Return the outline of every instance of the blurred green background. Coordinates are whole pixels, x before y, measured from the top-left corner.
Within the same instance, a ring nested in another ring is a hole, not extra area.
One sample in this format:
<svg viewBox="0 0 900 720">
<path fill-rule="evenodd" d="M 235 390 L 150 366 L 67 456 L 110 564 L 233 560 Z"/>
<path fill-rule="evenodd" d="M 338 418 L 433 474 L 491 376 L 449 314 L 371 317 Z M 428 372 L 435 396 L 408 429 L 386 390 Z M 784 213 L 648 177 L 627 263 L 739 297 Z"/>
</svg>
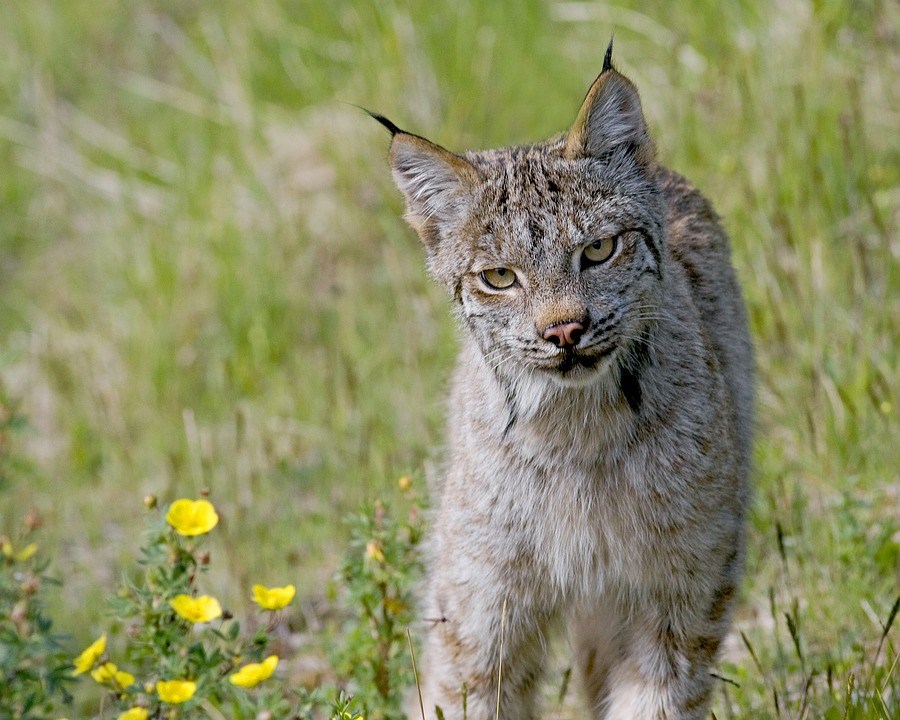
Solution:
<svg viewBox="0 0 900 720">
<path fill-rule="evenodd" d="M 662 161 L 688 176 L 712 199 L 733 239 L 735 265 L 744 284 L 759 361 L 756 491 L 744 603 L 737 621 L 768 664 L 778 663 L 787 685 L 806 672 L 773 637 L 785 630 L 784 612 L 795 615 L 807 653 L 839 671 L 866 669 L 900 583 L 898 400 L 900 151 L 900 5 L 890 0 L 526 2 L 413 2 L 4 0 L 0 15 L 0 379 L 30 421 L 17 452 L 32 468 L 0 479 L 0 522 L 11 528 L 31 506 L 41 511 L 56 573 L 66 582 L 55 609 L 61 628 L 86 641 L 104 626 L 102 602 L 139 545 L 143 495 L 153 492 L 166 501 L 208 488 L 224 519 L 217 548 L 228 560 L 217 591 L 239 605 L 250 582 L 297 583 L 311 613 L 346 541 L 339 518 L 362 498 L 391 493 L 398 475 L 411 473 L 421 485 L 439 467 L 444 395 L 457 341 L 447 299 L 425 276 L 418 241 L 399 219 L 403 209 L 386 167 L 387 135 L 352 104 L 383 112 L 400 125 L 456 150 L 537 140 L 568 128 L 614 31 L 616 64 L 638 84 Z M 753 687 L 751 659 L 737 635 L 726 650 L 726 672 Z M 747 712 L 772 701 L 732 689 Z"/>
</svg>

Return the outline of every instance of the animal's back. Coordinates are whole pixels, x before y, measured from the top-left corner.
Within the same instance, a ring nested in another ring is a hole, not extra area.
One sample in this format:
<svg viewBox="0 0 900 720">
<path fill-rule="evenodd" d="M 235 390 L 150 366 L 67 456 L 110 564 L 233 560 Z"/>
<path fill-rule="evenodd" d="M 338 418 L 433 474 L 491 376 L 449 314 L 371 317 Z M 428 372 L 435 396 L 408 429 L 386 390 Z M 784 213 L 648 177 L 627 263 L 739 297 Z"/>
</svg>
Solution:
<svg viewBox="0 0 900 720">
<path fill-rule="evenodd" d="M 749 471 L 754 417 L 753 402 L 754 360 L 745 307 L 732 264 L 730 243 L 719 218 L 708 199 L 686 178 L 662 166 L 658 174 L 658 181 L 668 205 L 668 249 L 673 269 L 681 273 L 685 284 L 698 309 L 698 314 L 707 340 L 713 348 L 722 370 L 731 401 L 740 453 L 745 471 Z"/>
</svg>

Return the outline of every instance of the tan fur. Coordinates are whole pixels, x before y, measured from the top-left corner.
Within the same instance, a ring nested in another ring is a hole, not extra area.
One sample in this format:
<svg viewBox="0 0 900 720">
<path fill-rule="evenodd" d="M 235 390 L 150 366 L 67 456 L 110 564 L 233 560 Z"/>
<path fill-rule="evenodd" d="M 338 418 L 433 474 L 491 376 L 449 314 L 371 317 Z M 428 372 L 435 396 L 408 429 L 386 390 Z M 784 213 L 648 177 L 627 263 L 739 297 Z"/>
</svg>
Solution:
<svg viewBox="0 0 900 720">
<path fill-rule="evenodd" d="M 469 720 L 494 718 L 502 644 L 501 718 L 532 719 L 548 637 L 563 621 L 569 624 L 590 716 L 612 720 L 689 720 L 705 717 L 712 680 L 708 672 L 727 628 L 741 570 L 752 428 L 753 361 L 744 308 L 731 265 L 728 241 L 709 203 L 683 178 L 657 164 L 634 85 L 610 67 L 594 83 L 569 134 L 539 145 L 457 155 L 395 128 L 390 157 L 394 178 L 407 199 L 407 218 L 425 242 L 429 271 L 453 295 L 464 333 L 450 401 L 448 466 L 437 494 L 424 616 L 431 619 L 426 639 L 423 688 L 428 712 L 439 705 L 447 719 L 462 718 L 461 689 L 467 687 Z M 586 327 L 574 350 L 557 347 L 543 338 L 547 327 L 574 321 Z M 583 254 L 592 241 L 617 236 L 617 250 L 609 260 L 592 266 Z M 481 271 L 504 267 L 516 273 L 516 285 L 499 291 L 485 284 Z M 504 600 L 508 606 L 501 643 Z"/>
</svg>

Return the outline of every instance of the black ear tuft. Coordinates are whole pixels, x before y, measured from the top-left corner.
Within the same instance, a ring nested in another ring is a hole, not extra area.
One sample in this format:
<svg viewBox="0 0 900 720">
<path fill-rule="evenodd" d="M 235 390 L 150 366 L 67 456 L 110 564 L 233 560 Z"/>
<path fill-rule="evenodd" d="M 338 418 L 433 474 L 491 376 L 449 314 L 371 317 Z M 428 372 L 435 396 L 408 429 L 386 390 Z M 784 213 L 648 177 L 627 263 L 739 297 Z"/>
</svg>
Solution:
<svg viewBox="0 0 900 720">
<path fill-rule="evenodd" d="M 614 70 L 615 69 L 612 63 L 612 57 L 614 36 L 611 36 L 608 46 L 605 53 L 601 74 L 605 73 L 610 70 Z"/>
<path fill-rule="evenodd" d="M 361 108 L 371 117 L 381 124 L 394 136 L 400 133 L 405 133 L 401 129 L 390 120 L 381 114 L 375 113 L 364 108 Z"/>
<path fill-rule="evenodd" d="M 643 115 L 638 91 L 633 83 L 615 69 L 612 63 L 612 39 L 606 51 L 602 70 L 587 94 L 566 141 L 565 155 L 568 159 L 579 157 L 607 158 L 610 151 L 623 152 L 634 157 L 640 165 L 649 165 L 654 159 L 654 150 Z"/>
</svg>

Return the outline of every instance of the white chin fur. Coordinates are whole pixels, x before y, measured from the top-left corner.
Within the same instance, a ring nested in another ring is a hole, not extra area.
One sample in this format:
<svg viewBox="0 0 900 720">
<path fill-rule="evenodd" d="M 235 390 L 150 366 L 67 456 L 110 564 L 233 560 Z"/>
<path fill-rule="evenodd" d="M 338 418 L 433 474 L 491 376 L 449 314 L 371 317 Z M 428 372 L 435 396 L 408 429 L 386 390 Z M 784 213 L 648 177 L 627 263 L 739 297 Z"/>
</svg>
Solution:
<svg viewBox="0 0 900 720">
<path fill-rule="evenodd" d="M 616 352 L 604 358 L 592 368 L 577 367 L 565 375 L 551 371 L 536 369 L 528 370 L 519 374 L 514 381 L 516 387 L 517 409 L 522 418 L 532 418 L 556 396 L 568 390 L 592 388 L 599 390 L 605 387 L 610 376 L 610 368 L 615 364 Z"/>
<path fill-rule="evenodd" d="M 588 368 L 577 366 L 564 375 L 556 372 L 546 372 L 543 374 L 558 386 L 568 388 L 583 388 L 601 381 L 603 377 L 608 373 L 613 361 L 613 354 L 604 358 L 594 367 Z"/>
</svg>

